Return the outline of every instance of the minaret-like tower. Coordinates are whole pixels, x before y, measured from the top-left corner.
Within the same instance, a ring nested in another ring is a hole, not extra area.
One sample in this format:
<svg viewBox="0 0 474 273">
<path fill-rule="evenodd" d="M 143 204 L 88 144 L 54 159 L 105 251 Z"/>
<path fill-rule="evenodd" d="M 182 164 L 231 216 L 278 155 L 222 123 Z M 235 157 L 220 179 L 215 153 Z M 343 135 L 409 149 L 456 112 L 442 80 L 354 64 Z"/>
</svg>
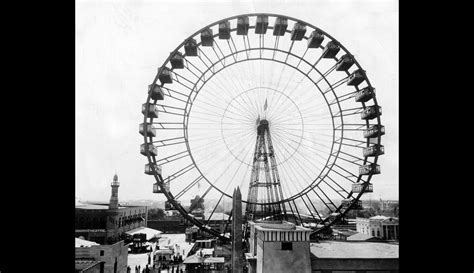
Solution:
<svg viewBox="0 0 474 273">
<path fill-rule="evenodd" d="M 247 200 L 252 203 L 271 203 L 267 205 L 247 204 L 246 211 L 246 215 L 247 221 L 251 221 L 265 218 L 268 216 L 273 216 L 272 220 L 278 220 L 287 219 L 285 205 L 278 203 L 284 199 L 281 187 L 275 156 L 274 150 L 271 139 L 269 127 L 269 122 L 265 119 L 257 120 L 257 137 L 253 161 L 252 171 Z"/>
<path fill-rule="evenodd" d="M 113 178 L 113 180 L 111 184 L 112 191 L 109 205 L 109 209 L 118 209 L 118 193 L 119 183 L 117 174 L 115 174 Z"/>
</svg>

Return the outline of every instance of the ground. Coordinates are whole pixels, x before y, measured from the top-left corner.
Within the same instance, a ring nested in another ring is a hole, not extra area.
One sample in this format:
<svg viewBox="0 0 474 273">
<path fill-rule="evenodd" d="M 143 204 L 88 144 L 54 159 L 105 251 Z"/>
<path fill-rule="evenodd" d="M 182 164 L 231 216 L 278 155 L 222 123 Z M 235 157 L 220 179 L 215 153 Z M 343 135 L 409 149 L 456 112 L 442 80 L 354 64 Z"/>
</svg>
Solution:
<svg viewBox="0 0 474 273">
<path fill-rule="evenodd" d="M 170 244 L 175 247 L 175 252 L 179 250 L 180 254 L 183 255 L 183 259 L 186 257 L 194 244 L 185 242 L 185 234 L 161 234 L 160 240 L 158 242 L 159 245 L 162 246 Z M 134 254 L 129 253 L 128 258 L 128 265 L 132 269 L 131 272 L 135 273 L 135 266 L 140 265 L 141 269 L 145 268 L 148 262 L 148 253 Z M 150 251 L 151 257 L 151 263 L 148 267 L 153 267 L 153 255 Z M 153 243 L 152 246 L 153 251 L 156 249 L 157 243 Z M 168 270 L 164 270 L 161 272 L 168 272 Z M 184 268 L 181 264 L 179 268 Z"/>
</svg>

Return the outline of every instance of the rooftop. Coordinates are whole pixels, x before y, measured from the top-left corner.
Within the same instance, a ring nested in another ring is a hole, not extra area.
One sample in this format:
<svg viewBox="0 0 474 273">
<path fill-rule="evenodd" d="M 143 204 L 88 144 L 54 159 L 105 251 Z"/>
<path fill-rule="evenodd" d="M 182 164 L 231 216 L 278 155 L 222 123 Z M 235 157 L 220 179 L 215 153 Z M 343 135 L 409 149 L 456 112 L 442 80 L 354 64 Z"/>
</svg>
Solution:
<svg viewBox="0 0 474 273">
<path fill-rule="evenodd" d="M 225 261 L 224 257 L 206 257 L 206 258 L 198 256 L 196 253 L 195 255 L 189 256 L 182 262 L 185 264 L 192 264 L 211 263 L 215 264 L 218 263 L 224 263 Z"/>
<path fill-rule="evenodd" d="M 213 213 L 211 218 L 210 220 L 214 221 L 223 220 L 227 221 L 229 217 L 229 215 L 228 214 L 215 212 L 216 213 Z M 204 217 L 207 219 L 209 219 L 210 213 L 204 213 Z"/>
<path fill-rule="evenodd" d="M 258 228 L 259 230 L 270 231 L 286 230 L 305 231 L 310 231 L 311 229 L 299 226 L 297 226 L 294 224 L 289 222 L 283 221 L 257 221 L 253 222 L 255 224 L 255 228 Z"/>
<path fill-rule="evenodd" d="M 197 240 L 195 241 L 196 243 L 205 242 L 212 242 L 216 240 L 214 239 L 205 239 L 201 240 Z"/>
<path fill-rule="evenodd" d="M 266 231 L 281 231 L 285 230 L 302 231 L 312 231 L 312 229 L 299 226 L 295 226 L 295 228 L 287 228 L 284 226 L 280 227 L 276 226 L 263 226 L 258 225 L 256 228 L 259 230 Z"/>
<path fill-rule="evenodd" d="M 89 247 L 93 245 L 100 245 L 97 243 L 92 241 L 88 241 L 83 239 L 77 238 L 75 238 L 75 247 Z"/>
<path fill-rule="evenodd" d="M 368 219 L 375 220 L 385 220 L 389 218 L 390 217 L 387 217 L 382 215 L 378 215 L 376 216 L 371 217 Z"/>
<path fill-rule="evenodd" d="M 212 256 L 214 251 L 214 248 L 202 248 L 198 253 L 202 254 L 202 256 L 206 256 L 207 255 Z"/>
<path fill-rule="evenodd" d="M 399 258 L 399 245 L 397 244 L 373 242 L 353 242 L 331 241 L 321 241 L 318 243 L 310 243 L 310 251 L 314 259 L 315 258 Z"/>
<path fill-rule="evenodd" d="M 351 236 L 358 233 L 357 231 L 346 229 L 333 229 L 333 233 L 340 234 L 347 236 Z"/>
<path fill-rule="evenodd" d="M 154 254 L 155 253 L 156 254 L 160 254 L 162 255 L 167 254 L 171 255 L 175 252 L 171 249 L 162 248 L 160 249 L 155 250 Z"/>
<path fill-rule="evenodd" d="M 97 210 L 108 210 L 109 208 L 109 204 L 92 204 L 86 203 L 76 202 L 75 207 L 76 209 L 80 209 Z M 128 207 L 120 206 L 119 209 L 127 208 Z"/>
<path fill-rule="evenodd" d="M 357 233 L 354 234 L 348 237 L 347 238 L 348 241 L 358 241 L 375 240 L 381 240 L 377 237 L 373 236 L 357 232 Z"/>
<path fill-rule="evenodd" d="M 385 216 L 381 215 L 376 215 L 378 216 L 374 216 L 368 219 L 375 220 L 397 220 L 400 218 L 394 217 Z"/>
<path fill-rule="evenodd" d="M 159 237 L 157 236 L 163 233 L 161 231 L 145 227 L 139 227 L 132 230 L 126 232 L 126 234 L 133 235 L 142 233 L 146 235 L 146 240 L 150 240 L 155 237 Z"/>
</svg>

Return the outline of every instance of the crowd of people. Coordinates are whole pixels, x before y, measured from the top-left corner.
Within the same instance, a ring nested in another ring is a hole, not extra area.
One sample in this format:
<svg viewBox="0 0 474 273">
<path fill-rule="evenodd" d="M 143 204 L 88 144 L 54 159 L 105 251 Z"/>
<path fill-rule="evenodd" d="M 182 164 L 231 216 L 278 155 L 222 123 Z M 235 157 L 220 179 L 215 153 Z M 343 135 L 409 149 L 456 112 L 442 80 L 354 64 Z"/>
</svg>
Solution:
<svg viewBox="0 0 474 273">
<path fill-rule="evenodd" d="M 139 265 L 135 266 L 134 272 L 133 273 L 153 273 L 162 272 L 162 270 L 167 270 L 167 272 L 176 273 L 183 273 L 184 271 L 178 264 L 177 266 L 171 265 L 165 265 L 157 267 L 154 265 L 151 267 L 147 264 L 145 268 L 141 268 L 141 266 Z M 132 273 L 131 269 L 129 265 L 127 268 L 127 273 Z"/>
<path fill-rule="evenodd" d="M 182 255 L 178 254 L 179 255 L 174 255 L 168 260 L 165 255 L 158 256 L 157 260 L 159 263 L 151 265 L 152 259 L 151 253 L 149 253 L 147 263 L 143 269 L 140 265 L 136 265 L 133 272 L 130 266 L 127 267 L 127 273 L 150 273 L 161 272 L 162 270 L 166 270 L 172 273 L 179 273 L 184 272 L 182 265 L 180 269 L 180 265 L 183 261 Z M 158 245 L 156 249 L 159 249 Z"/>
</svg>

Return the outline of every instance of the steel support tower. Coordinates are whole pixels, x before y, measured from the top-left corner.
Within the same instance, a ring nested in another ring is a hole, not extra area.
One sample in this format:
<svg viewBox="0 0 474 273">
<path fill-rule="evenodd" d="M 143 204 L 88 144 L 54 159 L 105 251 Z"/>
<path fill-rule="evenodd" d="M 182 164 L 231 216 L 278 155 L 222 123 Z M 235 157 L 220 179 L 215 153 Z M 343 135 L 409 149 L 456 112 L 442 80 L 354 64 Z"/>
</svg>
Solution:
<svg viewBox="0 0 474 273">
<path fill-rule="evenodd" d="M 252 171 L 247 200 L 246 215 L 247 222 L 260 219 L 271 220 L 287 220 L 287 217 L 284 202 L 279 202 L 284 199 L 281 187 L 280 180 L 269 128 L 269 122 L 265 119 L 257 120 L 257 137 L 253 159 Z"/>
</svg>

